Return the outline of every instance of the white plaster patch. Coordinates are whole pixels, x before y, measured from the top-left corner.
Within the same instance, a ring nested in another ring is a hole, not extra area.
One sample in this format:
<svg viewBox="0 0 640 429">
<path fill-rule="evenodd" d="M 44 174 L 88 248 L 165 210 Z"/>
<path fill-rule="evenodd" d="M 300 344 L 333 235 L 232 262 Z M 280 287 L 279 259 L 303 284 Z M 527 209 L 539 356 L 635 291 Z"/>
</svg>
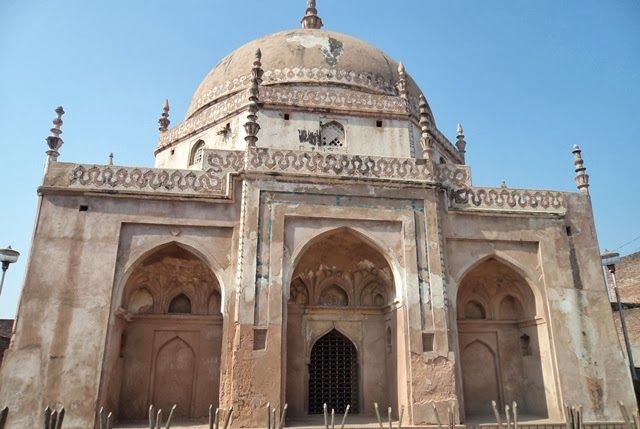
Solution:
<svg viewBox="0 0 640 429">
<path fill-rule="evenodd" d="M 316 47 L 323 48 L 328 50 L 330 47 L 329 42 L 329 38 L 321 36 L 308 34 L 302 35 L 293 35 L 286 38 L 287 42 L 294 44 L 299 44 L 306 48 L 311 48 Z"/>
<path fill-rule="evenodd" d="M 301 34 L 293 35 L 287 37 L 286 42 L 300 45 L 308 49 L 311 48 L 318 47 L 324 58 L 326 63 L 330 66 L 334 66 L 338 63 L 343 51 L 343 43 L 336 39 L 324 36 Z"/>
</svg>

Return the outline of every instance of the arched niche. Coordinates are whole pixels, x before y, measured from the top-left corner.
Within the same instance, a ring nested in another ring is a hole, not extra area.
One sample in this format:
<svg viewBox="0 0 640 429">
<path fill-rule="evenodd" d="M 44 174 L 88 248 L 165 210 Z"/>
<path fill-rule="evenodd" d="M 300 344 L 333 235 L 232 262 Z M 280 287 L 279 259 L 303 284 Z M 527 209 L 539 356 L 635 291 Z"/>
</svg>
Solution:
<svg viewBox="0 0 640 429">
<path fill-rule="evenodd" d="M 287 344 L 286 398 L 291 416 L 304 416 L 317 411 L 311 401 L 310 389 L 314 389 L 311 379 L 311 356 L 314 346 L 309 339 L 318 338 L 335 329 L 350 339 L 359 352 L 357 372 L 359 376 L 358 399 L 360 406 L 357 411 L 362 414 L 374 416 L 373 402 L 391 404 L 396 411 L 398 400 L 397 385 L 398 379 L 396 353 L 399 348 L 395 341 L 404 336 L 395 334 L 400 320 L 399 309 L 392 305 L 396 294 L 392 270 L 386 255 L 360 234 L 348 228 L 338 228 L 318 236 L 302 247 L 302 251 L 293 258 L 295 262 L 289 287 L 286 333 Z"/>
<path fill-rule="evenodd" d="M 475 340 L 466 346 L 462 351 L 463 383 L 465 407 L 465 411 L 469 414 L 474 415 L 488 415 L 491 410 L 491 401 L 502 402 L 500 393 L 497 364 L 495 353 L 490 346 L 481 341 Z"/>
<path fill-rule="evenodd" d="M 183 293 L 180 293 L 171 300 L 168 307 L 167 312 L 171 314 L 191 314 L 192 310 L 191 300 L 188 296 Z"/>
<path fill-rule="evenodd" d="M 456 299 L 458 333 L 462 379 L 463 399 L 466 418 L 472 420 L 489 412 L 492 400 L 496 401 L 499 407 L 516 402 L 521 413 L 543 418 L 548 416 L 547 393 L 541 358 L 539 335 L 547 331 L 538 328 L 536 301 L 533 291 L 524 277 L 508 264 L 497 258 L 488 258 L 473 266 L 460 281 Z"/>
<path fill-rule="evenodd" d="M 177 405 L 175 412 L 176 417 L 190 417 L 192 405 L 192 398 L 196 376 L 196 355 L 190 344 L 181 338 L 176 336 L 162 345 L 156 355 L 153 382 L 153 403 L 158 409 L 170 410 L 173 405 Z"/>
<path fill-rule="evenodd" d="M 127 304 L 127 310 L 132 313 L 137 314 L 141 314 L 152 313 L 154 310 L 154 300 L 152 295 L 146 287 L 142 286 L 132 292 Z"/>
<path fill-rule="evenodd" d="M 121 421 L 139 420 L 144 418 L 150 405 L 168 404 L 172 401 L 178 404 L 177 412 L 179 416 L 189 419 L 207 416 L 210 400 L 219 398 L 219 379 L 223 320 L 221 312 L 220 286 L 217 278 L 204 260 L 184 247 L 177 244 L 170 244 L 146 253 L 143 259 L 135 264 L 124 285 L 120 307 L 130 313 L 119 321 L 119 331 L 113 330 L 120 340 L 111 342 L 120 349 L 116 366 L 120 383 L 111 382 L 108 389 L 119 389 L 108 394 L 117 400 L 117 419 Z M 168 387 L 167 382 L 175 386 L 173 390 Z M 201 392 L 197 395 L 190 392 Z"/>
<path fill-rule="evenodd" d="M 349 298 L 347 292 L 341 287 L 335 284 L 322 288 L 319 298 L 319 304 L 325 306 L 349 306 Z"/>
</svg>

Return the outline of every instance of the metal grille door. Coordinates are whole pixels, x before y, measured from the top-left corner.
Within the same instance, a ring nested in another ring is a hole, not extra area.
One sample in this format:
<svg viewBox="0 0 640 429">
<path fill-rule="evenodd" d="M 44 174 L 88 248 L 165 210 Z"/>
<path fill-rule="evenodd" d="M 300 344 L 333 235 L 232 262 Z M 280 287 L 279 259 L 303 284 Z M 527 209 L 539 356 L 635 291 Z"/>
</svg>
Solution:
<svg viewBox="0 0 640 429">
<path fill-rule="evenodd" d="M 312 349 L 309 370 L 309 414 L 319 414 L 323 412 L 323 404 L 327 403 L 329 410 L 333 408 L 339 413 L 343 413 L 347 405 L 351 405 L 350 412 L 358 414 L 358 369 L 356 348 L 350 340 L 337 331 L 333 330 L 318 340 Z"/>
</svg>

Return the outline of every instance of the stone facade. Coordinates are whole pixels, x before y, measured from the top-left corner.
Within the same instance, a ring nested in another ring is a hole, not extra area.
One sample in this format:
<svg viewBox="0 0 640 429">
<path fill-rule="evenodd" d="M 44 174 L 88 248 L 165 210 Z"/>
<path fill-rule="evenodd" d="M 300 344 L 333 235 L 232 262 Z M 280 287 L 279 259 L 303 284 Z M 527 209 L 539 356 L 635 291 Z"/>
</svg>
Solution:
<svg viewBox="0 0 640 429">
<path fill-rule="evenodd" d="M 373 416 L 373 402 L 405 411 L 405 425 L 435 424 L 434 405 L 442 411 L 454 400 L 456 419 L 462 423 L 489 414 L 491 399 L 503 406 L 517 400 L 521 414 L 559 422 L 565 406 L 582 404 L 588 421 L 620 419 L 617 400 L 631 405 L 635 401 L 605 293 L 586 175 L 578 148 L 574 151 L 579 193 L 474 187 L 464 157 L 466 144 L 461 127 L 454 145 L 436 127 L 431 110 L 404 68 L 376 49 L 351 37 L 319 30 L 314 4 L 307 11 L 305 29 L 280 33 L 252 42 L 222 61 L 201 83 L 184 122 L 169 129 L 169 107 L 165 105 L 154 169 L 57 162 L 62 108 L 49 141 L 49 162 L 39 194 L 37 222 L 13 341 L 0 373 L 0 403 L 10 406 L 9 429 L 39 425 L 37 410 L 47 405 L 67 407 L 66 428 L 93 427 L 100 406 L 112 411 L 118 420 L 143 419 L 150 403 L 165 407 L 176 402 L 181 417 L 195 419 L 206 415 L 208 404 L 233 409 L 235 427 L 263 427 L 265 406 L 289 404 L 291 418 L 303 418 L 318 411 L 318 404 L 325 401 L 340 411 L 347 403 L 363 416 Z"/>
</svg>

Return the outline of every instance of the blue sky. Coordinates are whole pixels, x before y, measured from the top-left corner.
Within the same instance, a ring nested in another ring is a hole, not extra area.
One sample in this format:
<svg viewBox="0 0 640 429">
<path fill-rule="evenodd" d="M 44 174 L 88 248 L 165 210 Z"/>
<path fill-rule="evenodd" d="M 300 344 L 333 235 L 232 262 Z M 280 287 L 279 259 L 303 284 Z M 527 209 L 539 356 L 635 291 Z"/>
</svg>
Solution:
<svg viewBox="0 0 640 429">
<path fill-rule="evenodd" d="M 467 162 L 472 168 L 474 185 L 498 186 L 503 179 L 512 187 L 575 191 L 571 146 L 580 143 L 592 184 L 591 189 L 600 247 L 614 249 L 640 236 L 640 188 L 638 184 L 640 125 L 640 3 L 636 0 L 500 0 L 437 1 L 427 0 L 317 0 L 326 29 L 347 33 L 370 42 L 403 63 L 427 96 L 439 128 L 453 141 L 457 122 L 463 123 L 467 140 Z M 19 263 L 10 267 L 0 301 L 0 319 L 14 315 L 27 261 L 37 200 L 36 189 L 41 181 L 48 133 L 55 106 L 62 104 L 66 110 L 61 161 L 105 163 L 109 152 L 114 152 L 116 165 L 153 165 L 153 150 L 157 141 L 157 121 L 164 98 L 171 100 L 173 125 L 183 118 L 191 96 L 204 75 L 225 55 L 246 42 L 272 32 L 298 27 L 306 0 L 111 1 L 107 2 L 0 0 L 0 246 L 11 245 L 23 253 Z M 624 254 L 640 250 L 640 238 L 619 249 Z"/>
</svg>

